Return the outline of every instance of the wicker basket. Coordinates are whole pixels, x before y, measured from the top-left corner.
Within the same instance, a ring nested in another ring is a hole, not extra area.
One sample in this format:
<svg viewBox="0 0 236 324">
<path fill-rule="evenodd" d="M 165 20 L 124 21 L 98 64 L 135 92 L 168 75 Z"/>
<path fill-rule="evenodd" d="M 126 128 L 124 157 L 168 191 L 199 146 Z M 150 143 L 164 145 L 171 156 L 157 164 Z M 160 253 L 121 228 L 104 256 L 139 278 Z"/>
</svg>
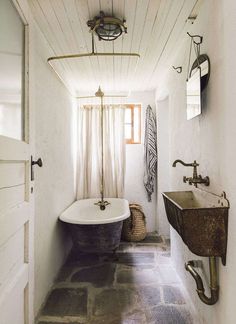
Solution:
<svg viewBox="0 0 236 324">
<path fill-rule="evenodd" d="M 146 227 L 146 223 L 145 216 L 140 205 L 136 204 L 130 204 L 129 206 L 130 208 L 131 216 L 123 222 L 122 237 L 123 239 L 127 241 L 131 241 L 135 242 L 143 240 L 146 236 L 147 232 Z"/>
</svg>

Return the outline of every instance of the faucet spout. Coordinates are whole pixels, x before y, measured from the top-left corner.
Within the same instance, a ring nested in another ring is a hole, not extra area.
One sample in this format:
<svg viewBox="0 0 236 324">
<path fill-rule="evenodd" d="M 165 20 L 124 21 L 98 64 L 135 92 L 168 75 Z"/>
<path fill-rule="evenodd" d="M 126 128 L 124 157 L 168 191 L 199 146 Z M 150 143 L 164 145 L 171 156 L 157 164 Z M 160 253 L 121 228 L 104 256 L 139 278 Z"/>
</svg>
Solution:
<svg viewBox="0 0 236 324">
<path fill-rule="evenodd" d="M 196 162 L 196 161 L 195 159 L 193 163 L 186 163 L 179 159 L 178 159 L 174 161 L 172 165 L 174 167 L 176 167 L 176 164 L 179 163 L 185 166 L 196 167 L 200 165 Z"/>
<path fill-rule="evenodd" d="M 186 163 L 179 159 L 178 159 L 174 161 L 172 165 L 174 167 L 176 167 L 176 164 L 179 163 L 183 165 L 189 167 L 187 166 L 193 167 L 193 175 L 192 177 L 188 177 L 184 176 L 183 178 L 183 182 L 185 183 L 187 182 L 191 185 L 193 184 L 196 188 L 197 186 L 197 184 L 204 184 L 207 186 L 209 186 L 210 182 L 209 177 L 206 176 L 204 179 L 201 175 L 198 175 L 197 170 L 197 166 L 199 166 L 195 159 L 193 163 Z"/>
<path fill-rule="evenodd" d="M 105 210 L 107 205 L 111 204 L 109 202 L 104 200 L 102 196 L 102 199 L 96 203 L 93 204 L 99 206 L 100 210 Z"/>
</svg>

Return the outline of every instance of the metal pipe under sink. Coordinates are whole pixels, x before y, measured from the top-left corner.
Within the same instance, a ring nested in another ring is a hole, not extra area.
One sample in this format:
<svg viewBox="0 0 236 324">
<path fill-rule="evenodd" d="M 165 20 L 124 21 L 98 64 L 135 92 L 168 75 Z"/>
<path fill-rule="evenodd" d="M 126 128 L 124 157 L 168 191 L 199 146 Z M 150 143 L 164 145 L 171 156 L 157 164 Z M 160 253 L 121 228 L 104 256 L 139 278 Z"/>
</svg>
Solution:
<svg viewBox="0 0 236 324">
<path fill-rule="evenodd" d="M 219 295 L 219 289 L 217 277 L 216 257 L 212 256 L 214 257 L 209 257 L 209 261 L 210 279 L 210 286 L 211 296 L 209 297 L 206 296 L 204 287 L 203 282 L 200 276 L 194 268 L 195 266 L 196 268 L 195 262 L 194 260 L 188 261 L 185 265 L 185 269 L 190 272 L 196 283 L 198 295 L 202 302 L 208 305 L 213 305 L 218 301 Z"/>
</svg>

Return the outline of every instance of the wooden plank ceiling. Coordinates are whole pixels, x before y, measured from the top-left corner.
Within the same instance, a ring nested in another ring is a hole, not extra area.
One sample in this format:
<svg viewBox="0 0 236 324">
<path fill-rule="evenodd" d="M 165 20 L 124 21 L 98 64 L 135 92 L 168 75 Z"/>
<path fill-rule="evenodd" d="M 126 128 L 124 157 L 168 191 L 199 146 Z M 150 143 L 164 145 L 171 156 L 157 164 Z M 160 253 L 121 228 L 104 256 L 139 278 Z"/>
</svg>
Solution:
<svg viewBox="0 0 236 324">
<path fill-rule="evenodd" d="M 53 62 L 54 67 L 71 91 L 79 95 L 94 93 L 100 84 L 106 93 L 114 93 L 132 91 L 143 91 L 155 89 L 160 72 L 165 68 L 171 68 L 171 58 L 188 23 L 187 19 L 196 9 L 199 0 L 29 0 L 35 18 L 40 28 L 47 40 L 55 56 L 61 55 L 91 52 L 91 35 L 86 23 L 89 19 L 93 19 L 102 10 L 107 14 L 126 19 L 128 33 L 111 42 L 99 41 L 95 35 L 95 52 L 134 52 L 140 54 L 140 58 L 126 57 L 97 57 L 70 59 Z"/>
</svg>

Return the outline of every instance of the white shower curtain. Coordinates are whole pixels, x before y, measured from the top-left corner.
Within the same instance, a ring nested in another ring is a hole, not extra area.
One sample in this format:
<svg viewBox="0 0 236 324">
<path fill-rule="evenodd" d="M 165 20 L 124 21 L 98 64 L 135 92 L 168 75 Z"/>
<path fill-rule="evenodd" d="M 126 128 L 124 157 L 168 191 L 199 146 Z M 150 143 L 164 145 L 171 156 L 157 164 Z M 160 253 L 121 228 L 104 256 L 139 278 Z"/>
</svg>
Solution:
<svg viewBox="0 0 236 324">
<path fill-rule="evenodd" d="M 78 146 L 77 169 L 77 199 L 93 198 L 100 197 L 101 185 L 101 172 L 102 168 L 101 163 L 101 120 L 100 122 L 101 112 L 100 105 L 81 105 L 78 109 Z M 104 197 L 123 197 L 124 187 L 125 161 L 124 117 L 125 115 L 125 110 L 122 105 L 104 105 Z"/>
</svg>

